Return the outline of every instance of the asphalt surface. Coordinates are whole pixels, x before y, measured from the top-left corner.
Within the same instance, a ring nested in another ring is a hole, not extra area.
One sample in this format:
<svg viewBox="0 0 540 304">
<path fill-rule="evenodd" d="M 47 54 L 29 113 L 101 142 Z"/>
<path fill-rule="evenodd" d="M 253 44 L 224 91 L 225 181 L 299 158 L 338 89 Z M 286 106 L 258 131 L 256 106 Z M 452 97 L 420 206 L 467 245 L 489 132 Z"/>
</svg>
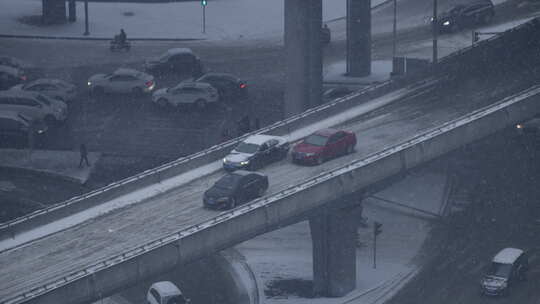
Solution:
<svg viewBox="0 0 540 304">
<path fill-rule="evenodd" d="M 202 193 L 224 173 L 219 172 L 179 187 L 140 204 L 111 213 L 12 250 L 0 254 L 0 267 L 4 270 L 0 275 L 0 298 L 6 297 L 89 265 L 96 261 L 169 233 L 203 221 L 215 216 L 217 212 L 201 208 Z M 445 83 L 437 87 L 437 91 L 429 91 L 380 109 L 368 116 L 342 126 L 357 133 L 359 143 L 356 153 L 313 167 L 305 167 L 293 165 L 287 160 L 268 166 L 261 171 L 269 176 L 270 186 L 267 194 L 275 193 L 291 185 L 329 169 L 346 163 L 407 139 L 422 131 L 431 128 L 479 107 L 484 106 L 536 83 L 538 78 L 534 68 L 530 74 L 524 73 L 517 64 L 513 69 L 506 69 L 488 77 L 482 73 L 469 75 L 471 81 L 461 81 L 457 83 Z"/>
</svg>

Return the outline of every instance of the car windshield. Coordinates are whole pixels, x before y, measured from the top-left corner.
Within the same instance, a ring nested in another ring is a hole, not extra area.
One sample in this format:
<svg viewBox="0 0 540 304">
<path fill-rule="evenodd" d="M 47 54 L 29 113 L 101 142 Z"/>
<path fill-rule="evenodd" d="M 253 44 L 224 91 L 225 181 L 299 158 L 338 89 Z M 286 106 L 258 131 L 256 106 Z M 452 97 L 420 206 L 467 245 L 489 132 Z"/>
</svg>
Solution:
<svg viewBox="0 0 540 304">
<path fill-rule="evenodd" d="M 161 55 L 158 60 L 162 62 L 163 62 L 167 61 L 169 57 L 169 53 L 165 53 Z"/>
<path fill-rule="evenodd" d="M 487 275 L 492 276 L 498 277 L 507 278 L 509 277 L 512 269 L 512 265 L 511 264 L 493 263 L 492 263 L 488 270 Z"/>
<path fill-rule="evenodd" d="M 243 142 L 239 144 L 235 149 L 237 152 L 244 153 L 252 154 L 258 151 L 259 147 L 259 145 L 251 143 L 247 143 Z"/>
<path fill-rule="evenodd" d="M 304 140 L 304 143 L 311 145 L 318 146 L 324 146 L 326 143 L 328 139 L 328 137 L 316 134 L 312 134 Z"/>
<path fill-rule="evenodd" d="M 231 190 L 234 189 L 239 180 L 238 176 L 233 174 L 230 174 L 223 177 L 219 180 L 216 182 L 215 186 L 219 188 Z"/>
<path fill-rule="evenodd" d="M 43 103 L 47 105 L 50 105 L 50 101 L 42 95 L 38 95 L 37 94 L 36 99 Z"/>
</svg>

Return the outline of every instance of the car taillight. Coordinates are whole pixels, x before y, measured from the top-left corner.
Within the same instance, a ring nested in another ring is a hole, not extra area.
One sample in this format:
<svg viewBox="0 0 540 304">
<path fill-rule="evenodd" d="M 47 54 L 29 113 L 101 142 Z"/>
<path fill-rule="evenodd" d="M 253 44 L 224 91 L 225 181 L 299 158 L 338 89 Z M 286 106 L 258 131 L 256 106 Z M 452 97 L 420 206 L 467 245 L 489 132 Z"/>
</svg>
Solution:
<svg viewBox="0 0 540 304">
<path fill-rule="evenodd" d="M 144 84 L 148 87 L 151 87 L 153 85 L 153 81 L 148 81 Z"/>
<path fill-rule="evenodd" d="M 241 83 L 240 86 L 241 89 L 243 89 L 247 87 L 248 86 L 244 83 Z"/>
<path fill-rule="evenodd" d="M 23 75 L 19 77 L 21 78 L 20 79 L 24 81 L 28 80 L 27 79 L 27 76 Z"/>
</svg>

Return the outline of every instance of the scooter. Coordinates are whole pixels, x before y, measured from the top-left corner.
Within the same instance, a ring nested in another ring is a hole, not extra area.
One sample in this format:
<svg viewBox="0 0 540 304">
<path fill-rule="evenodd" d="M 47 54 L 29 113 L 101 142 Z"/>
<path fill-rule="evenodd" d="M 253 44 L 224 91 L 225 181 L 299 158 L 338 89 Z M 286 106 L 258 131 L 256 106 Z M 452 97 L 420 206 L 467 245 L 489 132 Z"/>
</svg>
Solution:
<svg viewBox="0 0 540 304">
<path fill-rule="evenodd" d="M 131 46 L 129 41 L 122 42 L 121 43 L 118 35 L 116 35 L 113 40 L 110 41 L 110 51 L 114 52 L 115 51 L 125 50 L 126 52 L 130 50 Z"/>
</svg>

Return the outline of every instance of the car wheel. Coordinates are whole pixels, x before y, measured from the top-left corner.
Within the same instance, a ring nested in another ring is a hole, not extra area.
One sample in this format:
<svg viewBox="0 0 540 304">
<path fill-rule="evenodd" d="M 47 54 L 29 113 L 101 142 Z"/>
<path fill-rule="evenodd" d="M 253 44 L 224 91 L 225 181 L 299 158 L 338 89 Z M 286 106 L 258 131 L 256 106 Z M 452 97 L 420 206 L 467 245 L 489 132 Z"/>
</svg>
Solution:
<svg viewBox="0 0 540 304">
<path fill-rule="evenodd" d="M 201 110 L 205 108 L 206 106 L 206 100 L 202 99 L 199 99 L 195 101 L 195 105 L 197 108 L 197 109 Z"/>
<path fill-rule="evenodd" d="M 92 95 L 97 96 L 95 97 L 100 97 L 104 95 L 104 89 L 105 88 L 97 86 L 99 87 L 94 87 L 92 91 Z"/>
<path fill-rule="evenodd" d="M 168 100 L 164 98 L 161 98 L 157 100 L 157 104 L 161 107 L 165 108 L 166 107 L 169 105 Z"/>
<path fill-rule="evenodd" d="M 134 87 L 132 90 L 132 94 L 135 96 L 141 96 L 143 93 L 142 89 L 139 87 Z"/>
<path fill-rule="evenodd" d="M 236 198 L 232 197 L 229 202 L 229 209 L 233 209 L 236 208 L 237 205 Z"/>
</svg>

